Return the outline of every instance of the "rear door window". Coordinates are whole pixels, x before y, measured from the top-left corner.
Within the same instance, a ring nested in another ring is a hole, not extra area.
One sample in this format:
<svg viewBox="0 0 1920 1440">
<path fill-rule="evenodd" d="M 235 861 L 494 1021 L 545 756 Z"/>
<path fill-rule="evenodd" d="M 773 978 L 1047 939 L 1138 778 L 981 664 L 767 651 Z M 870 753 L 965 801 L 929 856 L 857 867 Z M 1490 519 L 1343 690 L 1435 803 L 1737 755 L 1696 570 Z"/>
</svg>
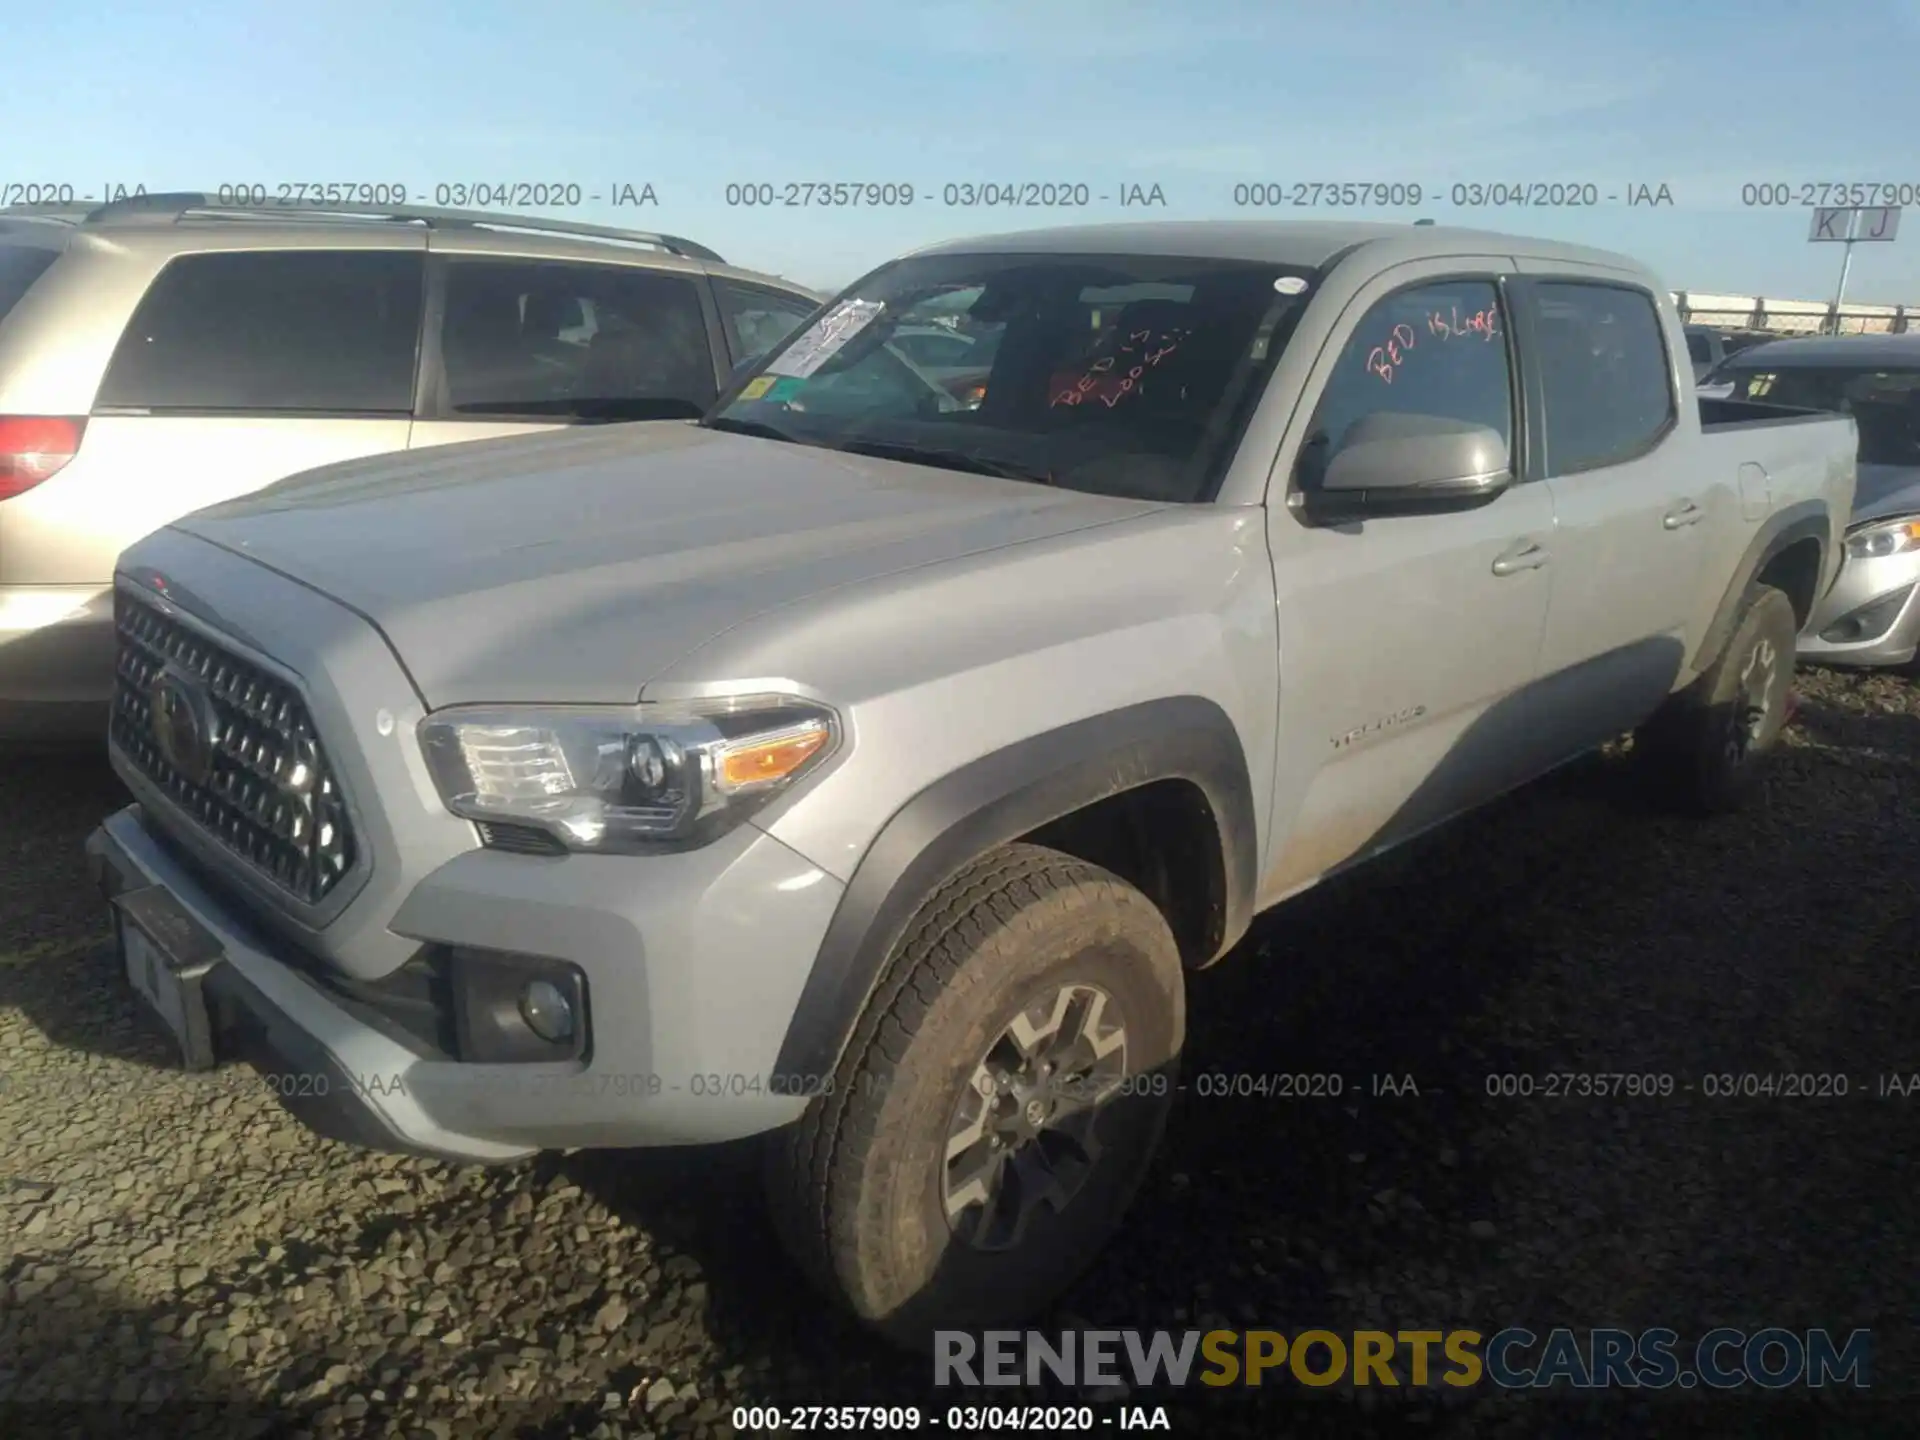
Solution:
<svg viewBox="0 0 1920 1440">
<path fill-rule="evenodd" d="M 0 322 L 4 321 L 9 313 L 59 256 L 58 250 L 18 245 L 0 245 Z"/>
<path fill-rule="evenodd" d="M 1545 281 L 1535 288 L 1535 329 L 1545 415 L 1547 473 L 1558 476 L 1630 461 L 1652 448 L 1677 419 L 1666 343 L 1654 301 L 1648 293 L 1620 284 Z"/>
<path fill-rule="evenodd" d="M 704 315 L 693 280 L 676 274 L 634 267 L 543 261 L 458 259 L 448 262 L 441 342 L 442 389 L 441 418 L 646 419 L 698 416 L 719 394 Z"/>
<path fill-rule="evenodd" d="M 320 415 L 406 415 L 412 410 L 424 286 L 424 257 L 419 251 L 298 251 L 189 254 L 168 262 L 142 300 L 122 337 L 95 402 L 99 408 L 215 412 L 287 412 Z"/>
</svg>

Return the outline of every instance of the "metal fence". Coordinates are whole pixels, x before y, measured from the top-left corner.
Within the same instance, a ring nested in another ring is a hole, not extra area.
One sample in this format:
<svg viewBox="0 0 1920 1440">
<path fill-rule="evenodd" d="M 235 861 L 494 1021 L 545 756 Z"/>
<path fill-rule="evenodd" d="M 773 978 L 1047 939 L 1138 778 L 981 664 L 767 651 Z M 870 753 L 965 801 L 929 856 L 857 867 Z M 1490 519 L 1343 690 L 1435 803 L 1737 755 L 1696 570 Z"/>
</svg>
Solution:
<svg viewBox="0 0 1920 1440">
<path fill-rule="evenodd" d="M 1920 306 L 1850 304 L 1837 309 L 1830 301 L 1810 301 L 1678 291 L 1672 295 L 1684 321 L 1736 329 L 1758 330 L 1785 335 L 1906 333 L 1920 316 Z"/>
</svg>

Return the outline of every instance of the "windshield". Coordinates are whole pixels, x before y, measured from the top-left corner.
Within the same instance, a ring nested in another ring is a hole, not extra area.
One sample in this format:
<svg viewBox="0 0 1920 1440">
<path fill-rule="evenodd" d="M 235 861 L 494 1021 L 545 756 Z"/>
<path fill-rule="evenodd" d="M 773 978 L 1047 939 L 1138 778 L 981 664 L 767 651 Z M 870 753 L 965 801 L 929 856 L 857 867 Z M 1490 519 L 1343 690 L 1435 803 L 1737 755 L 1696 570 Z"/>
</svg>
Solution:
<svg viewBox="0 0 1920 1440">
<path fill-rule="evenodd" d="M 1909 467 L 1920 466 L 1920 369 L 1874 370 L 1860 368 L 1806 366 L 1774 369 L 1727 369 L 1720 378 L 1733 384 L 1730 398 L 1805 409 L 1816 409 L 1853 415 L 1859 432 L 1858 460 L 1862 463 Z"/>
<path fill-rule="evenodd" d="M 926 256 L 893 263 L 860 281 L 734 387 L 703 423 L 713 427 L 1122 497 L 1189 503 L 1211 499 L 1255 403 L 1311 291 L 1312 271 L 1269 264 L 1160 256 L 975 254 Z"/>
</svg>

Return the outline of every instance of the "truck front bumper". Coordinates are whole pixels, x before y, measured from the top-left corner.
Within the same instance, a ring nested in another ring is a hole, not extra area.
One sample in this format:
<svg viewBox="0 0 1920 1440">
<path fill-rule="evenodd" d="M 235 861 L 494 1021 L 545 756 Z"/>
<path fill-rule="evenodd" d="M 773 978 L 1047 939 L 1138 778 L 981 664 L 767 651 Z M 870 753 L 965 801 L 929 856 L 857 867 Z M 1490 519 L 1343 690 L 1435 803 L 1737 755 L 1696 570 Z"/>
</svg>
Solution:
<svg viewBox="0 0 1920 1440">
<path fill-rule="evenodd" d="M 464 1061 L 421 1044 L 316 978 L 316 961 L 251 921 L 154 831 L 136 804 L 108 818 L 86 843 L 92 877 L 112 907 L 133 984 L 174 1033 L 190 1070 L 244 1060 L 261 1072 L 287 1109 L 317 1133 L 361 1146 L 477 1163 L 510 1162 L 540 1150 L 698 1143 L 741 1138 L 789 1123 L 805 1109 L 809 1087 L 770 1073 L 789 1018 L 840 893 L 840 884 L 750 824 L 699 853 L 660 857 L 535 857 L 475 851 L 443 865 L 416 884 L 389 928 L 427 944 L 482 945 L 564 961 L 585 975 L 589 1048 L 580 1060 L 495 1063 Z"/>
</svg>

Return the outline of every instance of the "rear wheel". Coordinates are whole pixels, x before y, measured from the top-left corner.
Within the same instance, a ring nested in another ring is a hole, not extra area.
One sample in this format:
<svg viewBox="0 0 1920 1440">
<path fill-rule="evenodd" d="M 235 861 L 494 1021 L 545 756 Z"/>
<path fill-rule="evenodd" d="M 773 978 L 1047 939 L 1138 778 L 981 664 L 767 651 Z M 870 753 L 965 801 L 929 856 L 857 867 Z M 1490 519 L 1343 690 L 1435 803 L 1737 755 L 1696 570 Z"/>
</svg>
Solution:
<svg viewBox="0 0 1920 1440">
<path fill-rule="evenodd" d="M 1748 589 L 1731 634 L 1717 661 L 1639 733 L 1635 745 L 1662 800 L 1687 812 L 1706 815 L 1728 813 L 1741 807 L 1758 787 L 1765 762 L 1789 716 L 1799 623 L 1790 599 L 1780 590 L 1757 584 Z"/>
<path fill-rule="evenodd" d="M 1176 1084 L 1175 1065 L 1184 1034 L 1184 988 L 1178 949 L 1162 915 L 1141 893 L 1106 871 L 1041 847 L 1013 844 L 974 862 L 935 892 L 908 931 L 863 1016 L 832 1088 L 799 1123 L 771 1139 L 769 1177 L 776 1222 L 803 1267 L 884 1335 L 907 1346 L 925 1346 L 934 1328 L 990 1328 L 1019 1323 L 1045 1308 L 1085 1269 L 1118 1224 L 1157 1147 Z"/>
</svg>

